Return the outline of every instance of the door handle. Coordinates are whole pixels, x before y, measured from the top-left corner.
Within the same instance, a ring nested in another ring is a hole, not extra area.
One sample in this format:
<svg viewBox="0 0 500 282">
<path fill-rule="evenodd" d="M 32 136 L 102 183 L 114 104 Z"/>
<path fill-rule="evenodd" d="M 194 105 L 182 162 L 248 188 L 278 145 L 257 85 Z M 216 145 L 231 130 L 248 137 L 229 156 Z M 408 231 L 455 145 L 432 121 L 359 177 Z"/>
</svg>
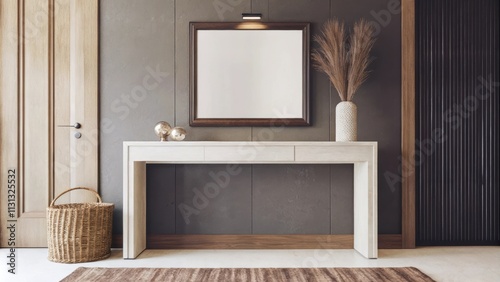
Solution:
<svg viewBox="0 0 500 282">
<path fill-rule="evenodd" d="M 73 128 L 78 129 L 82 127 L 82 125 L 80 123 L 76 122 L 75 124 L 71 125 L 60 125 L 57 127 L 75 127 Z"/>
</svg>

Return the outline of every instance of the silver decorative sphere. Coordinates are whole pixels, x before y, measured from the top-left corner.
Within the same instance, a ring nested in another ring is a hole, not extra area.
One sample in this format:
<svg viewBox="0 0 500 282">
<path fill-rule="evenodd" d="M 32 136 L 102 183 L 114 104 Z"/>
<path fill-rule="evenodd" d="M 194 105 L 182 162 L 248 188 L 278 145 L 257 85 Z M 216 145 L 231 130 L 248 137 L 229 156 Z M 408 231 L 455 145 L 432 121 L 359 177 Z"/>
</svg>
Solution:
<svg viewBox="0 0 500 282">
<path fill-rule="evenodd" d="M 184 140 L 186 135 L 186 131 L 184 128 L 180 127 L 174 127 L 171 132 L 170 134 L 170 138 L 174 141 L 180 141 Z"/>
<path fill-rule="evenodd" d="M 156 135 L 160 137 L 160 141 L 167 141 L 167 137 L 171 134 L 172 128 L 170 124 L 164 121 L 161 121 L 157 123 L 154 128 Z"/>
</svg>

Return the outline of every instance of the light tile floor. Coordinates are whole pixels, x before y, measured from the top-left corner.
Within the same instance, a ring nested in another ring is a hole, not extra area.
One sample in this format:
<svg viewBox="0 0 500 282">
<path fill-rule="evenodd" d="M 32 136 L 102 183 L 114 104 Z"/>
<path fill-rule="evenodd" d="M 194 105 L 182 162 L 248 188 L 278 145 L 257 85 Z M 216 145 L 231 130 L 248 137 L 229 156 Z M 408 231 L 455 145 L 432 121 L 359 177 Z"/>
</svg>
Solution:
<svg viewBox="0 0 500 282">
<path fill-rule="evenodd" d="M 379 259 L 366 259 L 353 250 L 147 250 L 134 260 L 122 260 L 122 252 L 118 249 L 112 251 L 112 256 L 105 260 L 96 262 L 76 264 L 66 264 L 54 263 L 47 260 L 47 249 L 17 249 L 16 275 L 8 273 L 7 259 L 8 249 L 0 249 L 0 281 L 59 281 L 80 266 L 91 267 L 205 267 L 209 268 L 226 267 L 393 267 L 414 266 L 438 281 L 486 281 L 500 282 L 500 246 L 498 247 L 428 247 L 409 250 L 379 250 Z"/>
</svg>

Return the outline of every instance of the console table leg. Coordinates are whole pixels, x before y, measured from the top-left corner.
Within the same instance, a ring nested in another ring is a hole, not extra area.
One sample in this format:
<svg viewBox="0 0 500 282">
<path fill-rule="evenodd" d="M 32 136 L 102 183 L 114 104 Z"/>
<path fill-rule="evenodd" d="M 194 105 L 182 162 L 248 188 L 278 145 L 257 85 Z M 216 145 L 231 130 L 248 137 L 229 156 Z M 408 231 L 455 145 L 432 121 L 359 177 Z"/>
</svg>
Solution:
<svg viewBox="0 0 500 282">
<path fill-rule="evenodd" d="M 146 162 L 129 162 L 128 171 L 129 169 L 128 178 L 124 177 L 124 186 L 125 186 L 123 214 L 124 220 L 124 224 L 123 228 L 124 232 L 123 241 L 123 257 L 127 259 L 135 259 L 140 253 L 146 249 Z"/>
<path fill-rule="evenodd" d="M 371 162 L 360 162 L 354 164 L 354 173 L 355 177 L 354 182 L 354 249 L 367 258 L 377 258 L 378 254 L 377 229 L 377 207 L 376 176 L 376 170 Z"/>
</svg>

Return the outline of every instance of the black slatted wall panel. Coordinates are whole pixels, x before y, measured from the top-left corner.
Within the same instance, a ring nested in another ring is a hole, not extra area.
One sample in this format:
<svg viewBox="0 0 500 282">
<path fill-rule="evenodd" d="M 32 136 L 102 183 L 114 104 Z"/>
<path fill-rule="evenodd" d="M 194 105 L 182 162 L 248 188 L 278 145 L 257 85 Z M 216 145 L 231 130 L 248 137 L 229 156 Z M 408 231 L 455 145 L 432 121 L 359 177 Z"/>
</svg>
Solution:
<svg viewBox="0 0 500 282">
<path fill-rule="evenodd" d="M 417 245 L 500 245 L 500 233 L 499 130 L 500 126 L 499 113 L 500 109 L 499 36 L 500 0 L 416 0 L 416 77 L 417 81 L 416 98 L 416 128 L 417 142 L 416 151 L 417 235 Z"/>
</svg>

